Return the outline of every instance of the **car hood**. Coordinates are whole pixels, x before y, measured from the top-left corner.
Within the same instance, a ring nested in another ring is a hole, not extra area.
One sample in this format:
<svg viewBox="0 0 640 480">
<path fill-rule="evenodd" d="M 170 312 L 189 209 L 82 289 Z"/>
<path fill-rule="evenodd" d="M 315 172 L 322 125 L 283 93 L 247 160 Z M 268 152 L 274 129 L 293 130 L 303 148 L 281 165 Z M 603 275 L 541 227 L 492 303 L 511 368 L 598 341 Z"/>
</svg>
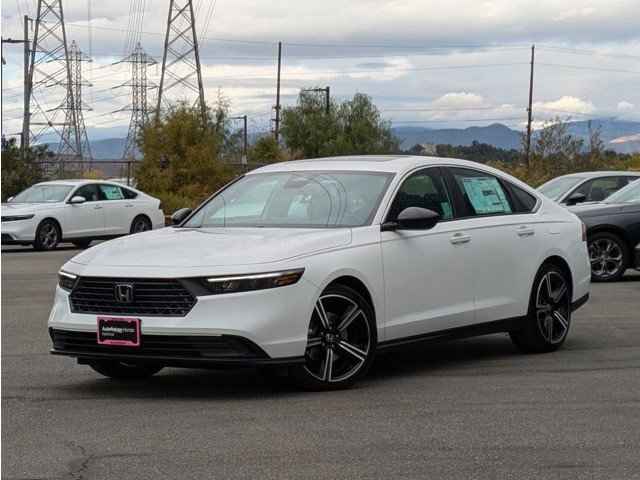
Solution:
<svg viewBox="0 0 640 480">
<path fill-rule="evenodd" d="M 1 204 L 0 209 L 1 215 L 4 216 L 26 214 L 30 214 L 38 211 L 43 210 L 54 208 L 63 204 L 56 202 L 55 203 L 51 202 L 52 203 L 5 203 Z"/>
<path fill-rule="evenodd" d="M 596 203 L 583 204 L 575 206 L 569 207 L 569 210 L 580 217 L 589 217 L 607 215 L 619 213 L 626 213 L 634 211 L 640 212 L 640 203 L 611 203 L 600 202 Z"/>
<path fill-rule="evenodd" d="M 310 254 L 333 249 L 347 245 L 351 242 L 351 230 L 347 228 L 341 229 L 311 229 L 223 228 L 195 229 L 170 227 L 120 238 L 93 247 L 73 258 L 72 262 L 85 265 L 113 267 L 206 267 L 247 265 L 276 262 Z"/>
</svg>

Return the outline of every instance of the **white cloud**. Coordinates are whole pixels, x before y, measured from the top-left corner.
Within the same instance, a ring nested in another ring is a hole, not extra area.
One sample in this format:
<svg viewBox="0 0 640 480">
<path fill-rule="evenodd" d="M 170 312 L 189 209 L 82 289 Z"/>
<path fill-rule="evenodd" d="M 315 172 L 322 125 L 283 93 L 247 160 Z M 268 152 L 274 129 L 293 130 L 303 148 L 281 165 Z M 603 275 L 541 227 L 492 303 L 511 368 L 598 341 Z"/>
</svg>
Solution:
<svg viewBox="0 0 640 480">
<path fill-rule="evenodd" d="M 484 105 L 484 98 L 480 95 L 468 92 L 451 92 L 443 95 L 432 102 L 433 107 L 449 107 L 453 108 L 476 107 Z"/>
<path fill-rule="evenodd" d="M 584 100 L 573 96 L 564 96 L 556 100 L 545 102 L 535 102 L 533 106 L 534 111 L 539 110 L 552 114 L 556 113 L 560 114 L 564 113 L 569 114 L 590 114 L 595 112 L 596 108 L 592 102 L 588 100 Z"/>
<path fill-rule="evenodd" d="M 617 105 L 617 110 L 620 112 L 629 112 L 634 110 L 635 109 L 635 105 L 634 104 L 627 101 L 620 101 Z"/>
</svg>

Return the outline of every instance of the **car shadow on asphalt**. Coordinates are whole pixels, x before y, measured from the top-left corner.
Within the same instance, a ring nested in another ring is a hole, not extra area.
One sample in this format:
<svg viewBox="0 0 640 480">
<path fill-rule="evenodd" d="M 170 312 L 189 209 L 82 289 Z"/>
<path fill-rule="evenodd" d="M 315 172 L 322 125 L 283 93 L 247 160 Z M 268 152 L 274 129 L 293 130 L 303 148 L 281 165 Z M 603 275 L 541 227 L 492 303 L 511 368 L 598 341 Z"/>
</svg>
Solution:
<svg viewBox="0 0 640 480">
<path fill-rule="evenodd" d="M 56 387 L 57 391 L 73 398 L 156 399 L 162 398 L 169 399 L 194 400 L 257 399 L 262 398 L 303 396 L 309 394 L 296 387 L 292 379 L 273 371 L 258 369 L 228 370 L 166 369 L 150 379 L 134 381 L 118 381 L 100 377 L 97 373 L 90 372 L 96 377 L 71 384 Z M 378 356 L 367 376 L 350 391 L 371 388 L 381 382 L 391 381 L 396 377 L 450 374 L 452 370 L 476 366 L 478 361 L 502 359 L 519 355 L 507 336 L 503 335 L 488 336 L 439 344 L 428 344 L 405 347 L 400 351 L 386 352 Z"/>
<path fill-rule="evenodd" d="M 39 251 L 30 246 L 18 247 L 3 247 L 1 251 L 2 254 L 9 254 L 32 253 L 44 253 L 42 254 L 64 251 L 80 250 L 79 248 L 72 245 L 67 246 L 58 246 L 55 250 L 43 251 Z"/>
</svg>

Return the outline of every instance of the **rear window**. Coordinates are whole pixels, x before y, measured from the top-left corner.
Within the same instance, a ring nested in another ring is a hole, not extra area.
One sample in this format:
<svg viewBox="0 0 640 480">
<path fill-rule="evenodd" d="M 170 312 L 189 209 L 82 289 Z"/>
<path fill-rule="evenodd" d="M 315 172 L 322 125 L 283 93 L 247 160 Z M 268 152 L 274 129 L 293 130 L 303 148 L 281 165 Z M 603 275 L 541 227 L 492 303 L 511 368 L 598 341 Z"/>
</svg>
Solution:
<svg viewBox="0 0 640 480">
<path fill-rule="evenodd" d="M 135 192 L 131 190 L 121 187 L 121 189 L 125 199 L 132 199 L 136 198 L 138 194 Z"/>
<path fill-rule="evenodd" d="M 515 202 L 515 210 L 519 213 L 525 213 L 533 211 L 538 200 L 534 196 L 522 189 L 510 183 L 508 185 L 512 192 Z"/>
</svg>

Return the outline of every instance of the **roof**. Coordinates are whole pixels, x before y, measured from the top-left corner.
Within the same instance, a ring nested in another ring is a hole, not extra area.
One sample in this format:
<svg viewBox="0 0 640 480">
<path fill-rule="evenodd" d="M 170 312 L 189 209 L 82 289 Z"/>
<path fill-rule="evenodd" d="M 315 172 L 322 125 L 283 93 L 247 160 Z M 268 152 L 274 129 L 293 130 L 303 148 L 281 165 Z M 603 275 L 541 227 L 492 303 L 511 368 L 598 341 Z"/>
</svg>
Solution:
<svg viewBox="0 0 640 480">
<path fill-rule="evenodd" d="M 454 164 L 459 165 L 478 166 L 478 163 L 459 159 L 422 156 L 384 155 L 371 155 L 369 156 L 353 156 L 331 157 L 281 162 L 268 165 L 250 172 L 247 174 L 294 171 L 364 171 L 398 173 L 404 172 L 419 166 Z"/>
<path fill-rule="evenodd" d="M 49 181 L 39 182 L 38 185 L 65 185 L 74 186 L 81 185 L 89 183 L 93 183 L 118 184 L 117 180 L 107 180 L 85 179 L 66 179 L 62 180 L 53 180 Z"/>
<path fill-rule="evenodd" d="M 567 177 L 588 178 L 592 178 L 608 176 L 640 176 L 640 172 L 636 171 L 593 171 L 591 172 L 580 172 L 564 175 L 561 177 Z M 560 176 L 556 178 L 561 178 Z"/>
</svg>

